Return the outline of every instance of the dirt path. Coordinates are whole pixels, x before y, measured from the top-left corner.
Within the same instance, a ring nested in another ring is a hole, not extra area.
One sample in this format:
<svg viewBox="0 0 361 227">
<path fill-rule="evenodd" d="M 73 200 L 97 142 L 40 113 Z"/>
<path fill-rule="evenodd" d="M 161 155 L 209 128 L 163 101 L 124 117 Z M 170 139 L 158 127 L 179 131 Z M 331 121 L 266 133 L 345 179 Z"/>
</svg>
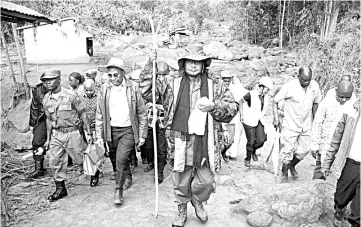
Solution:
<svg viewBox="0 0 361 227">
<path fill-rule="evenodd" d="M 82 176 L 76 179 L 69 180 L 68 196 L 61 200 L 50 204 L 50 209 L 42 213 L 32 216 L 29 220 L 20 222 L 16 226 L 37 226 L 41 227 L 50 226 L 139 226 L 171 226 L 176 212 L 176 205 L 172 189 L 172 183 L 170 178 L 159 186 L 159 214 L 158 218 L 153 217 L 155 196 L 154 185 L 154 172 L 143 173 L 144 164 L 140 164 L 133 173 L 133 186 L 125 192 L 124 197 L 125 202 L 119 209 L 113 206 L 114 181 L 109 180 L 111 169 L 109 160 L 107 160 L 103 178 L 101 178 L 99 186 L 94 188 L 89 187 L 89 180 Z M 237 205 L 229 205 L 230 201 L 243 198 L 250 195 L 287 186 L 274 183 L 274 175 L 267 170 L 270 166 L 265 169 L 263 164 L 271 147 L 272 134 L 263 148 L 259 150 L 260 158 L 259 163 L 251 163 L 251 168 L 244 167 L 243 162 L 245 153 L 240 151 L 236 160 L 232 160 L 227 164 L 222 163 L 222 170 L 216 175 L 217 189 L 205 207 L 209 215 L 209 221 L 202 226 L 248 226 L 245 215 L 236 215 L 230 210 Z M 291 181 L 292 184 L 299 183 L 311 178 L 311 168 L 312 157 L 308 157 L 298 166 L 301 176 L 298 181 Z M 201 225 L 195 216 L 193 207 L 188 203 L 188 219 L 185 226 L 197 226 Z M 171 173 L 170 166 L 166 166 L 165 177 Z M 51 183 L 51 190 L 55 190 L 53 184 Z M 49 186 L 47 193 L 51 191 Z"/>
</svg>

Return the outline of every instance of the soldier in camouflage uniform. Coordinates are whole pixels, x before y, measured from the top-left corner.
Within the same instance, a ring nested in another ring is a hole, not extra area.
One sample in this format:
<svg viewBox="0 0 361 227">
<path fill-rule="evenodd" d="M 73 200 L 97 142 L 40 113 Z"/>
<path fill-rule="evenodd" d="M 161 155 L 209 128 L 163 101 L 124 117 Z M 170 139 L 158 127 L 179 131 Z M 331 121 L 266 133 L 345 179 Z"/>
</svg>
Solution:
<svg viewBox="0 0 361 227">
<path fill-rule="evenodd" d="M 220 154 L 216 149 L 218 146 L 218 131 L 221 122 L 229 123 L 236 114 L 238 110 L 238 106 L 229 90 L 221 92 L 222 82 L 216 83 L 208 78 L 206 68 L 210 66 L 211 62 L 211 58 L 204 56 L 201 46 L 188 46 L 186 49 L 186 55 L 178 60 L 179 70 L 179 77 L 173 78 L 165 78 L 160 86 L 160 94 L 164 101 L 165 118 L 166 126 L 174 132 L 174 138 L 173 185 L 174 191 L 178 204 L 178 213 L 172 226 L 183 226 L 187 218 L 187 203 L 191 202 L 195 209 L 196 216 L 202 222 L 208 221 L 208 216 L 203 206 L 203 202 L 207 201 L 215 189 L 214 173 L 219 167 Z M 193 124 L 187 124 L 191 117 L 196 112 L 202 116 L 204 121 L 197 119 L 198 128 Z M 151 73 L 151 63 L 150 61 L 143 73 Z M 151 58 L 153 61 L 156 57 L 156 53 L 152 53 Z M 197 134 L 191 133 L 197 130 Z"/>
</svg>

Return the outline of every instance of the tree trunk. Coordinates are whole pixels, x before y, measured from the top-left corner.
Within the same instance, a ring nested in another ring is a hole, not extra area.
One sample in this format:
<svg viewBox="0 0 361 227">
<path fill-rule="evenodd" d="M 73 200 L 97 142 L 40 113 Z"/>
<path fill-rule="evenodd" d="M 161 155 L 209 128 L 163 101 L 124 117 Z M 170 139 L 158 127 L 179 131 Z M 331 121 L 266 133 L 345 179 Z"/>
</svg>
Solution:
<svg viewBox="0 0 361 227">
<path fill-rule="evenodd" d="M 281 22 L 280 35 L 280 40 L 279 47 L 281 47 L 282 49 L 283 45 L 283 27 L 284 19 L 286 4 L 287 1 L 285 0 L 284 2 L 282 16 Z"/>
<path fill-rule="evenodd" d="M 22 74 L 24 86 L 26 86 L 26 97 L 29 98 L 30 98 L 29 89 L 27 88 L 28 84 L 27 78 L 26 75 L 24 61 L 22 56 L 20 43 L 19 38 L 17 32 L 17 25 L 13 23 L 12 22 L 12 27 L 14 38 L 16 45 L 20 62 L 21 74 Z"/>
<path fill-rule="evenodd" d="M 337 1 L 335 1 L 335 4 L 334 2 L 331 16 L 327 35 L 334 34 L 332 33 L 336 30 L 337 20 L 339 13 L 339 5 Z"/>
<path fill-rule="evenodd" d="M 11 61 L 9 55 L 7 47 L 5 38 L 4 33 L 2 28 L 1 31 L 1 35 L 3 46 L 7 60 L 9 65 L 10 71 L 11 72 L 10 77 L 12 80 L 15 86 L 16 83 L 16 80 L 15 75 L 13 70 Z"/>
</svg>

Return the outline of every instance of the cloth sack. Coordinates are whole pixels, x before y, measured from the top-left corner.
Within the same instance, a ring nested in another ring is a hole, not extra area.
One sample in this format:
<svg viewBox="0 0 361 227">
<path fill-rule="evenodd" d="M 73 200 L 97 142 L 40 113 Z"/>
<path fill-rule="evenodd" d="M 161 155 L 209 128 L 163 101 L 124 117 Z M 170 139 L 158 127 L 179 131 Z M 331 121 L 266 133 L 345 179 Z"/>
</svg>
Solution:
<svg viewBox="0 0 361 227">
<path fill-rule="evenodd" d="M 99 165 L 102 160 L 104 156 L 105 151 L 104 147 L 102 147 L 97 144 L 90 144 L 87 148 L 84 153 L 84 159 L 83 163 L 84 173 L 87 175 L 91 175 L 91 176 L 95 175 L 97 168 L 98 170 Z"/>
</svg>

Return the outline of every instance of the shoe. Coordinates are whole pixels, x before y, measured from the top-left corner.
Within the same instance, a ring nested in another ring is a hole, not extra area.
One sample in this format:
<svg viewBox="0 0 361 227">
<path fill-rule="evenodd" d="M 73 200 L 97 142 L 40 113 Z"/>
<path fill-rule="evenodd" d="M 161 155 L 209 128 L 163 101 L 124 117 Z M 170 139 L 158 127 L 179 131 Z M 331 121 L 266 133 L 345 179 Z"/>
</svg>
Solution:
<svg viewBox="0 0 361 227">
<path fill-rule="evenodd" d="M 208 221 L 208 217 L 207 213 L 204 208 L 203 203 L 199 201 L 193 197 L 192 198 L 191 203 L 194 208 L 195 208 L 195 212 L 198 219 L 203 223 L 207 222 Z"/>
<path fill-rule="evenodd" d="M 56 187 L 56 189 L 54 193 L 48 197 L 49 202 L 53 202 L 58 200 L 66 196 L 67 196 L 67 191 L 65 187 L 65 182 L 63 181 L 55 181 Z"/>
<path fill-rule="evenodd" d="M 253 153 L 252 152 L 252 157 L 253 161 L 258 161 L 258 157 L 257 154 Z"/>
<path fill-rule="evenodd" d="M 176 217 L 172 224 L 172 227 L 183 227 L 187 219 L 187 204 L 179 204 L 178 207 L 178 212 Z"/>
<path fill-rule="evenodd" d="M 94 187 L 98 184 L 99 180 L 100 171 L 98 170 L 97 170 L 94 176 L 91 176 L 90 185 L 92 187 Z"/>
<path fill-rule="evenodd" d="M 119 187 L 121 186 L 117 185 L 115 191 L 115 198 L 114 203 L 117 207 L 118 206 L 122 205 L 124 201 L 123 198 L 123 190 Z"/>
<path fill-rule="evenodd" d="M 154 169 L 154 165 L 155 164 L 152 163 L 148 164 L 148 165 L 144 170 L 144 172 L 148 172 Z"/>
<path fill-rule="evenodd" d="M 35 167 L 34 171 L 29 174 L 27 178 L 30 179 L 35 179 L 40 178 L 45 176 L 46 171 L 43 167 L 43 160 L 41 161 L 36 161 L 35 159 L 34 164 L 34 169 Z"/>
<path fill-rule="evenodd" d="M 130 163 L 130 170 L 133 171 L 134 171 L 135 168 L 135 164 L 132 160 Z"/>
<path fill-rule="evenodd" d="M 146 158 L 142 158 L 142 163 L 144 164 L 148 164 L 148 162 Z"/>
<path fill-rule="evenodd" d="M 342 225 L 342 221 L 344 217 L 345 213 L 346 208 L 345 210 L 345 208 L 341 209 L 337 208 L 336 209 L 333 219 L 333 225 L 336 227 L 341 227 Z"/>
<path fill-rule="evenodd" d="M 250 160 L 244 160 L 244 163 L 246 167 L 250 167 Z"/>
<path fill-rule="evenodd" d="M 225 163 L 228 163 L 230 161 L 229 156 L 225 155 L 227 154 L 222 154 L 223 159 Z"/>
<path fill-rule="evenodd" d="M 165 173 L 162 172 L 158 173 L 158 184 L 159 184 L 163 183 L 164 179 L 164 174 Z"/>
<path fill-rule="evenodd" d="M 116 178 L 116 173 L 114 171 L 110 176 L 110 180 L 115 180 Z"/>
<path fill-rule="evenodd" d="M 125 189 L 123 190 L 125 190 L 129 189 L 132 185 L 132 177 L 126 176 L 126 177 L 123 188 Z"/>
<path fill-rule="evenodd" d="M 295 166 L 301 161 L 294 156 L 293 159 L 290 164 L 289 167 L 290 173 L 291 171 L 292 178 L 297 179 L 299 174 L 298 173 L 295 168 Z"/>
<path fill-rule="evenodd" d="M 288 181 L 288 174 L 289 164 L 287 163 L 283 163 L 282 166 L 282 172 L 281 170 L 282 174 L 281 179 L 281 183 L 284 183 Z"/>
</svg>

